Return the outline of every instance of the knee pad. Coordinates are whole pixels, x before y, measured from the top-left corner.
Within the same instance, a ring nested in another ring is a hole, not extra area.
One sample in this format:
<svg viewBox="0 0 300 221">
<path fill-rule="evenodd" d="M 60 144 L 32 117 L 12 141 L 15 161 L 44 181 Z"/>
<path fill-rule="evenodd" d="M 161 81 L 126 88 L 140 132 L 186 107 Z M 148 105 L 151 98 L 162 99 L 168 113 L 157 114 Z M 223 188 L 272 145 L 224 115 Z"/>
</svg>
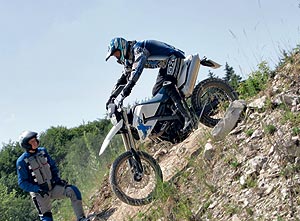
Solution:
<svg viewBox="0 0 300 221">
<path fill-rule="evenodd" d="M 77 200 L 82 200 L 81 192 L 79 190 L 76 186 L 72 185 L 67 185 L 67 188 L 69 188 L 69 191 L 67 189 L 67 192 L 71 191 L 74 193 Z M 67 195 L 69 195 L 68 192 Z M 73 195 L 72 192 L 71 195 Z"/>
</svg>

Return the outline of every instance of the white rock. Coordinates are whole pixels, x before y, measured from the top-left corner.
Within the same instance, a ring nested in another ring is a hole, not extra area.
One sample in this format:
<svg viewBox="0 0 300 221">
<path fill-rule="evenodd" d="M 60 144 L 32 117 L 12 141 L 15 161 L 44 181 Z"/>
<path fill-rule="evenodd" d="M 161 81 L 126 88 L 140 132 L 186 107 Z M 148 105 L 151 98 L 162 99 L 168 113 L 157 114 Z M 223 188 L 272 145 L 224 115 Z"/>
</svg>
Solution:
<svg viewBox="0 0 300 221">
<path fill-rule="evenodd" d="M 212 159 L 214 155 L 215 150 L 213 146 L 209 143 L 206 143 L 203 154 L 203 158 L 207 160 L 212 160 Z"/>
<path fill-rule="evenodd" d="M 242 112 L 245 108 L 246 106 L 246 102 L 242 100 L 236 100 L 231 103 L 226 112 L 224 118 L 221 119 L 211 132 L 213 139 L 217 141 L 220 140 L 224 139 L 236 125 L 239 119 Z"/>
<path fill-rule="evenodd" d="M 264 96 L 260 98 L 255 100 L 247 105 L 248 108 L 253 108 L 262 109 L 265 105 L 267 98 L 268 97 Z"/>
</svg>

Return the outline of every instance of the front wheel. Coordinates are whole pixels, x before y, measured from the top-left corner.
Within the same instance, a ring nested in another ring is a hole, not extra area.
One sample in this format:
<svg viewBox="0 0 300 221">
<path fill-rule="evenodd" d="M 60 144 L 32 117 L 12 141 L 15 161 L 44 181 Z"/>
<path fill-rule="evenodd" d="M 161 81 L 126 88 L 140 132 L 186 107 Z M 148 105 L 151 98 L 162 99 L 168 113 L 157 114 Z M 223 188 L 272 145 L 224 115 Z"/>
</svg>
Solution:
<svg viewBox="0 0 300 221">
<path fill-rule="evenodd" d="M 198 83 L 193 92 L 191 99 L 192 106 L 195 111 L 200 118 L 200 122 L 209 127 L 214 127 L 224 115 L 225 112 L 230 103 L 231 102 L 238 99 L 238 95 L 230 85 L 226 82 L 220 79 L 216 78 L 209 78 Z"/>
<path fill-rule="evenodd" d="M 161 169 L 159 165 L 153 157 L 146 153 L 142 151 L 137 151 L 143 170 L 141 176 L 137 179 L 136 175 L 135 160 L 131 151 L 127 151 L 119 156 L 113 163 L 110 170 L 110 183 L 113 191 L 120 200 L 130 205 L 136 206 L 145 205 L 151 202 L 155 197 L 158 187 L 162 183 L 163 177 Z"/>
</svg>

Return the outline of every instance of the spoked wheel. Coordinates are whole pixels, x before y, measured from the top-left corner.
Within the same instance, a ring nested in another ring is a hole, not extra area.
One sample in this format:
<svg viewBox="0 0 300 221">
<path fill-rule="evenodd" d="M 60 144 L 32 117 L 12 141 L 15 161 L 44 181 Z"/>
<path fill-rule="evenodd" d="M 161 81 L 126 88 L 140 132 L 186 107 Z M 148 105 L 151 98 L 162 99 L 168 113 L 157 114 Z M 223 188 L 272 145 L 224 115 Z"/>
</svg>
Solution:
<svg viewBox="0 0 300 221">
<path fill-rule="evenodd" d="M 230 85 L 224 81 L 220 79 L 214 78 L 209 78 L 203 81 L 198 84 L 194 90 L 191 98 L 191 102 L 193 107 L 197 114 L 200 118 L 200 122 L 209 127 L 214 127 L 224 115 L 227 108 L 232 101 L 238 99 L 238 95 Z"/>
<path fill-rule="evenodd" d="M 155 197 L 157 189 L 162 182 L 163 178 L 162 172 L 160 167 L 154 158 L 148 154 L 142 151 L 138 151 L 137 153 L 140 159 L 143 169 L 142 173 L 137 171 L 135 159 L 133 157 L 132 152 L 128 151 L 119 156 L 114 162 L 111 167 L 110 172 L 110 183 L 113 191 L 120 200 L 127 204 L 136 206 L 145 205 L 151 202 Z"/>
</svg>

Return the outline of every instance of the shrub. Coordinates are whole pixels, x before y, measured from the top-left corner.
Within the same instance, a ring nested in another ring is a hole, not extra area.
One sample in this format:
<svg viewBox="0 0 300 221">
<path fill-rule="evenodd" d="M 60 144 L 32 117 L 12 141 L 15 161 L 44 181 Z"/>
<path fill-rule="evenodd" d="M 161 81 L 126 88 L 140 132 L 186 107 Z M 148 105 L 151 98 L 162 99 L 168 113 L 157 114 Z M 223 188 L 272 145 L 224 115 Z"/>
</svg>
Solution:
<svg viewBox="0 0 300 221">
<path fill-rule="evenodd" d="M 268 82 L 270 72 L 271 72 L 269 67 L 266 62 L 261 62 L 258 66 L 258 70 L 253 72 L 249 75 L 249 78 L 241 83 L 237 89 L 237 90 L 241 99 L 251 97 L 252 97 L 256 95 L 261 91 L 267 88 L 267 80 Z"/>
</svg>

